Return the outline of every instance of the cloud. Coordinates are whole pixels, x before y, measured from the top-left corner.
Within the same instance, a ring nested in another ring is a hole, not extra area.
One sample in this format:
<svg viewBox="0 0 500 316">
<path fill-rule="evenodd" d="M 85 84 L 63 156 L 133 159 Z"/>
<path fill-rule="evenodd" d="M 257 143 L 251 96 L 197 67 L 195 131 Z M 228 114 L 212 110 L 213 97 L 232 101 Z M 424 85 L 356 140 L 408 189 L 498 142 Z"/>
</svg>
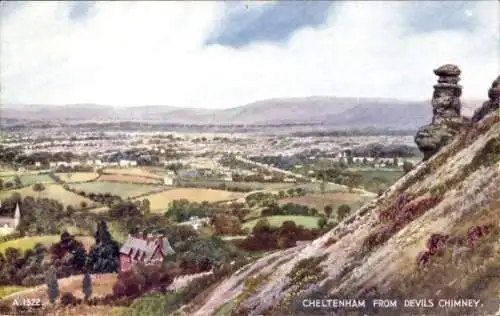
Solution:
<svg viewBox="0 0 500 316">
<path fill-rule="evenodd" d="M 424 32 L 408 32 L 410 26 L 404 16 L 411 6 L 422 6 L 415 2 L 340 2 L 330 8 L 327 22 L 322 26 L 298 28 L 291 36 L 278 42 L 253 42 L 236 48 L 215 44 L 205 45 L 224 26 L 228 14 L 243 14 L 241 9 L 229 11 L 227 2 L 96 2 L 89 14 L 77 20 L 71 19 L 71 6 L 62 2 L 32 2 L 19 7 L 0 22 L 1 32 L 0 61 L 1 103 L 52 104 L 91 103 L 121 105 L 157 104 L 211 108 L 232 107 L 267 98 L 324 95 L 344 97 L 387 97 L 405 99 L 427 99 L 431 97 L 433 84 L 437 81 L 431 70 L 444 63 L 457 63 L 463 71 L 464 98 L 486 99 L 488 87 L 499 72 L 499 50 L 498 17 L 500 6 L 498 2 L 475 2 L 466 10 L 474 29 L 440 29 Z M 265 11 L 265 5 L 260 5 L 258 10 Z"/>
</svg>

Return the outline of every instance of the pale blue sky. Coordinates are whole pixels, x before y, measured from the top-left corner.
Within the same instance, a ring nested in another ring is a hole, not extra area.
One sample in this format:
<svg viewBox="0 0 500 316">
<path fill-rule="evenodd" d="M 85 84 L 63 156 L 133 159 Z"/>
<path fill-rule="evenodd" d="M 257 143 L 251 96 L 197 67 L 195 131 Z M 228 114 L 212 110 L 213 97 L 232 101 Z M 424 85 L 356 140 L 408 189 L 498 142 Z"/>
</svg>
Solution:
<svg viewBox="0 0 500 316">
<path fill-rule="evenodd" d="M 425 99 L 430 97 L 433 81 L 432 68 L 446 62 L 457 63 L 463 69 L 464 97 L 484 99 L 489 84 L 499 72 L 498 1 L 370 2 L 341 1 L 179 2 L 2 2 L 0 59 L 1 103 L 31 103 L 62 104 L 86 102 L 117 105 L 154 104 L 212 108 L 231 107 L 266 98 L 320 95 Z"/>
</svg>

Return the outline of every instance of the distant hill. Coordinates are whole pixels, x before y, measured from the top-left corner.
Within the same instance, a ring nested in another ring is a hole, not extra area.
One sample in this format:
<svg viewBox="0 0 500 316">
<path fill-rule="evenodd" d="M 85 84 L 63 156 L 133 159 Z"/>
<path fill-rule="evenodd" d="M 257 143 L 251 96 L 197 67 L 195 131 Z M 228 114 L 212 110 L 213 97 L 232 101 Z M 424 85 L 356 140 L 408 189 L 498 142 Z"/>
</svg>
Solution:
<svg viewBox="0 0 500 316">
<path fill-rule="evenodd" d="M 34 121 L 51 123 L 78 122 L 95 122 L 128 121 L 185 124 L 261 124 L 259 125 L 295 123 L 322 124 L 328 126 L 347 128 L 359 127 L 396 128 L 416 128 L 431 121 L 430 102 L 406 102 L 392 99 L 317 97 L 289 98 L 263 100 L 234 108 L 215 110 L 175 107 L 171 106 L 148 105 L 127 107 L 109 106 L 90 104 L 79 104 L 62 106 L 58 105 L 1 105 L 0 110 L 0 117 L 4 123 L 16 121 Z M 472 112 L 471 108 L 479 105 L 480 101 L 473 101 L 464 106 L 464 114 L 469 116 Z"/>
</svg>

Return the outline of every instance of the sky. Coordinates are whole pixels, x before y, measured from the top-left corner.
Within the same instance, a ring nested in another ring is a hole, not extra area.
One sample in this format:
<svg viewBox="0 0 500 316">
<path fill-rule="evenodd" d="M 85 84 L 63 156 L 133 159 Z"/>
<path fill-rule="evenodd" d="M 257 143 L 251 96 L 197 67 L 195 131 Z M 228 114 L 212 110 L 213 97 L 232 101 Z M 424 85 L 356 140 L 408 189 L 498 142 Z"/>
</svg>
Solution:
<svg viewBox="0 0 500 316">
<path fill-rule="evenodd" d="M 263 99 L 316 96 L 388 98 L 407 100 L 424 100 L 432 98 L 432 86 L 437 79 L 432 70 L 445 63 L 457 64 L 462 70 L 463 99 L 486 100 L 488 87 L 500 72 L 500 1 L 416 1 L 358 2 L 352 1 L 311 1 L 297 2 L 275 1 L 212 2 L 206 1 L 180 2 L 170 1 L 98 2 L 34 2 L 0 1 L 0 104 L 79 104 L 86 103 L 121 106 L 140 105 L 163 105 L 210 109 L 235 107 Z"/>
</svg>

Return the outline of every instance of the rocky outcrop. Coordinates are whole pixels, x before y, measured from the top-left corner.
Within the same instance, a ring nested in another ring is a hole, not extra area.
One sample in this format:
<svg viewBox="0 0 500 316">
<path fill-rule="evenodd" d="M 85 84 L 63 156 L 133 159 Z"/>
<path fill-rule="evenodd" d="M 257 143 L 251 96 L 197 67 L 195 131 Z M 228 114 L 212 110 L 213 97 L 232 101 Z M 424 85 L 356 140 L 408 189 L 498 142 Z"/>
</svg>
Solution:
<svg viewBox="0 0 500 316">
<path fill-rule="evenodd" d="M 424 160 L 428 159 L 436 153 L 443 147 L 448 144 L 467 122 L 467 119 L 461 116 L 461 105 L 460 98 L 462 91 L 462 86 L 458 84 L 460 80 L 459 76 L 461 72 L 459 68 L 454 65 L 448 64 L 435 69 L 434 72 L 438 77 L 438 82 L 434 87 L 434 91 L 432 100 L 433 114 L 433 118 L 431 123 L 420 128 L 415 137 L 415 141 L 419 149 L 424 155 Z"/>
<path fill-rule="evenodd" d="M 495 111 L 499 111 L 500 105 L 500 76 L 498 76 L 495 81 L 494 80 L 491 87 L 488 91 L 489 100 L 483 103 L 481 107 L 475 111 L 472 117 L 472 122 L 477 122 L 490 113 Z"/>
</svg>

